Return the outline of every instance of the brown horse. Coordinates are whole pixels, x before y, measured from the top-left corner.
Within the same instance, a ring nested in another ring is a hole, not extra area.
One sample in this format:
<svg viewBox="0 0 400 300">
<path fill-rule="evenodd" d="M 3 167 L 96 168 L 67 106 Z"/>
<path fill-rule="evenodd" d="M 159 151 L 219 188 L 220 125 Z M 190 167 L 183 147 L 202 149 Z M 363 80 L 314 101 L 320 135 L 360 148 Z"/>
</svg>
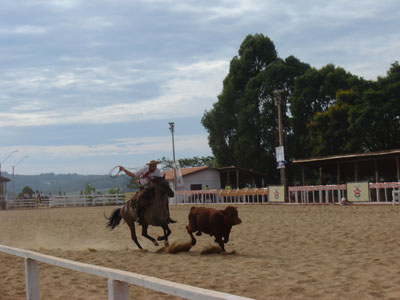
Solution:
<svg viewBox="0 0 400 300">
<path fill-rule="evenodd" d="M 147 230 L 149 225 L 162 227 L 164 232 L 164 236 L 159 236 L 156 240 L 165 240 L 166 245 L 168 245 L 168 237 L 171 233 L 168 224 L 170 218 L 169 214 L 168 197 L 174 197 L 174 192 L 170 187 L 168 181 L 165 180 L 165 177 L 157 177 L 152 179 L 152 181 L 143 193 L 143 195 L 149 203 L 146 203 L 142 220 L 142 235 L 152 241 L 155 246 L 159 246 L 158 242 L 152 237 L 148 235 Z M 129 200 L 121 207 L 114 210 L 110 217 L 106 217 L 108 221 L 105 225 L 112 230 L 117 226 L 123 218 L 130 229 L 132 239 L 140 249 L 143 249 L 137 239 L 135 228 L 135 222 L 137 218 L 136 210 L 133 204 L 133 200 Z"/>
</svg>

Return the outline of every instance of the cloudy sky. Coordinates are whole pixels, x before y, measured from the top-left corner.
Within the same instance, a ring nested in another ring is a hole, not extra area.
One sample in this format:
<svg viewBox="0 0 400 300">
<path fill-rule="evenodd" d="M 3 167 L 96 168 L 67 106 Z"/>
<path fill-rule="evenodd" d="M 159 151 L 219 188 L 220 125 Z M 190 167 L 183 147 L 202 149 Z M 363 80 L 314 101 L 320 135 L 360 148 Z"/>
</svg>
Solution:
<svg viewBox="0 0 400 300">
<path fill-rule="evenodd" d="M 204 111 L 211 108 L 222 88 L 222 81 L 229 71 L 229 62 L 236 55 L 242 41 L 249 34 L 262 33 L 273 41 L 281 58 L 293 55 L 317 69 L 331 62 L 356 75 L 372 80 L 385 75 L 391 64 L 400 58 L 400 0 L 336 0 L 328 1 L 310 0 L 306 1 L 212 0 L 203 1 L 181 0 L 2 0 L 0 11 L 0 159 L 2 171 L 12 172 L 13 165 L 16 174 L 65 173 L 92 174 L 106 174 L 116 165 L 138 167 L 150 160 L 165 157 L 172 159 L 172 140 L 168 122 L 175 121 L 175 146 L 177 159 L 212 154 L 207 142 L 207 133 L 200 123 Z"/>
</svg>

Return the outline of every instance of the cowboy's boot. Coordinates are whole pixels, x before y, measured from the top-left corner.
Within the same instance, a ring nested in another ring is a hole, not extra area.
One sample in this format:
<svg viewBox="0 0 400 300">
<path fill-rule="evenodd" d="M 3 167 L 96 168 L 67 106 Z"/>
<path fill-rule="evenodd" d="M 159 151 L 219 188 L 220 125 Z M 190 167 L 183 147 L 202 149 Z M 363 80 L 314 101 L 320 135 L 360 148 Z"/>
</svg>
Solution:
<svg viewBox="0 0 400 300">
<path fill-rule="evenodd" d="M 168 214 L 169 216 L 168 223 L 177 223 L 177 221 L 172 219 L 170 216 L 170 213 L 169 206 L 167 203 Z"/>
</svg>

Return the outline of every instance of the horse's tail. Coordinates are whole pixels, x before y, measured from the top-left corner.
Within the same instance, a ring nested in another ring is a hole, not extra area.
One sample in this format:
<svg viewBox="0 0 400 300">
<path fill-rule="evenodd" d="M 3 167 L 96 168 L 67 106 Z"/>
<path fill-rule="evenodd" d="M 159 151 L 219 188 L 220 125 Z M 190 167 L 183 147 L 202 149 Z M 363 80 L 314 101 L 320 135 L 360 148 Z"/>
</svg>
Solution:
<svg viewBox="0 0 400 300">
<path fill-rule="evenodd" d="M 117 226 L 118 226 L 122 218 L 120 211 L 121 211 L 121 208 L 118 208 L 114 210 L 110 217 L 107 217 L 104 215 L 108 222 L 106 222 L 106 227 L 110 228 L 112 230 Z"/>
</svg>

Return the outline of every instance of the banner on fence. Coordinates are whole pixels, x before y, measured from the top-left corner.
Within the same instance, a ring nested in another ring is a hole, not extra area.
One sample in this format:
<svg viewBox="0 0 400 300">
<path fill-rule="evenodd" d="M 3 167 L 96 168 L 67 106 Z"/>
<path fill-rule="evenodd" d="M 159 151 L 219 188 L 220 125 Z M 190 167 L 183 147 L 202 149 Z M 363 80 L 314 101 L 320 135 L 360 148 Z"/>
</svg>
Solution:
<svg viewBox="0 0 400 300">
<path fill-rule="evenodd" d="M 284 192 L 284 186 L 269 186 L 268 189 L 268 194 L 269 202 L 283 202 L 285 201 Z"/>
<path fill-rule="evenodd" d="M 284 148 L 283 146 L 278 146 L 280 147 L 276 147 L 276 153 L 277 169 L 285 168 Z"/>
<path fill-rule="evenodd" d="M 369 183 L 367 182 L 355 182 L 353 183 L 347 183 L 347 200 L 351 202 L 369 202 L 370 198 L 369 197 Z"/>
</svg>

